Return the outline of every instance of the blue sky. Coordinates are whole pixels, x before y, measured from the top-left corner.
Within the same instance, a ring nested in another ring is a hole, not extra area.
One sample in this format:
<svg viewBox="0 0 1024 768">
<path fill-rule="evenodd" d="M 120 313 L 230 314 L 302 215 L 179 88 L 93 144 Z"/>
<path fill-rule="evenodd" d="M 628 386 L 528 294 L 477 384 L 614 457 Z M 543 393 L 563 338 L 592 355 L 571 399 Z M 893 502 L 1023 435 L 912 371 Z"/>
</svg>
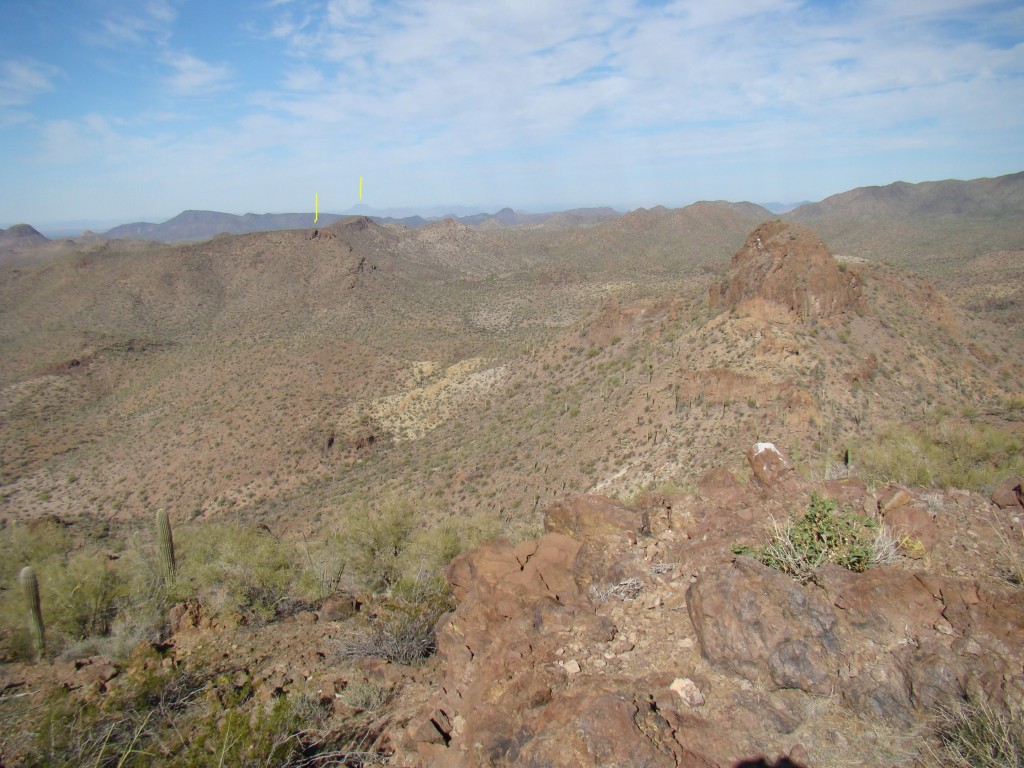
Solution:
<svg viewBox="0 0 1024 768">
<path fill-rule="evenodd" d="M 188 207 L 241 213 L 312 210 L 315 192 L 322 212 L 345 210 L 358 202 L 359 177 L 364 179 L 364 203 L 375 208 L 456 205 L 537 210 L 589 205 L 678 206 L 700 199 L 787 201 L 814 199 L 868 184 L 1002 175 L 1024 170 L 1024 3 L 941 0 L 331 0 L 218 0 L 5 0 L 0 22 L 0 227 L 22 222 L 163 220 Z"/>
</svg>

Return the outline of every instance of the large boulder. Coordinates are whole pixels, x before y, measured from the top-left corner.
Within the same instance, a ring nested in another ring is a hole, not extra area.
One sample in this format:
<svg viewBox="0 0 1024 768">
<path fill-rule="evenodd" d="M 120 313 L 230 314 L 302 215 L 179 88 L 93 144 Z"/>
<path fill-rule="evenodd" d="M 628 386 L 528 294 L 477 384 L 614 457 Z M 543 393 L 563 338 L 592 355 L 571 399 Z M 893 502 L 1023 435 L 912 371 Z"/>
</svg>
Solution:
<svg viewBox="0 0 1024 768">
<path fill-rule="evenodd" d="M 748 449 L 746 457 L 756 481 L 762 488 L 771 489 L 788 484 L 794 477 L 794 466 L 791 460 L 775 445 L 769 442 L 758 442 Z"/>
<path fill-rule="evenodd" d="M 730 564 L 710 569 L 688 589 L 687 606 L 703 656 L 717 666 L 771 688 L 796 688 L 807 692 L 828 694 L 836 682 L 838 639 L 834 631 L 836 618 L 832 607 L 820 590 L 799 584 L 788 576 L 749 558 L 740 557 Z"/>
<path fill-rule="evenodd" d="M 436 630 L 438 654 L 446 661 L 446 677 L 430 707 L 408 726 L 403 743 L 406 760 L 413 754 L 421 765 L 516 765 L 518 751 L 534 731 L 537 717 L 567 684 L 568 673 L 557 651 L 572 642 L 588 645 L 612 640 L 615 626 L 595 613 L 588 595 L 578 587 L 573 571 L 582 542 L 563 534 L 551 532 L 536 540 L 514 545 L 506 541 L 489 542 L 455 559 L 446 573 L 460 607 L 440 620 Z"/>
</svg>

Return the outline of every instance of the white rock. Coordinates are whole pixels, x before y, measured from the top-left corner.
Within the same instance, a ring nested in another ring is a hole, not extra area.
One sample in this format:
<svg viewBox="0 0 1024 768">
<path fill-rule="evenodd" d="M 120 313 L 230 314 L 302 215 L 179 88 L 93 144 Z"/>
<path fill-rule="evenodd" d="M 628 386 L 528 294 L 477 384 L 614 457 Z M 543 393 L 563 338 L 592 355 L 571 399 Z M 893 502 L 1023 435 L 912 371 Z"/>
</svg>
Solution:
<svg viewBox="0 0 1024 768">
<path fill-rule="evenodd" d="M 561 663 L 561 664 L 566 673 L 571 676 L 581 673 L 581 665 L 577 660 L 573 659 Z"/>
<path fill-rule="evenodd" d="M 705 698 L 700 690 L 693 681 L 687 678 L 676 678 L 669 688 L 674 692 L 689 706 L 694 708 L 702 706 L 705 702 Z"/>
</svg>

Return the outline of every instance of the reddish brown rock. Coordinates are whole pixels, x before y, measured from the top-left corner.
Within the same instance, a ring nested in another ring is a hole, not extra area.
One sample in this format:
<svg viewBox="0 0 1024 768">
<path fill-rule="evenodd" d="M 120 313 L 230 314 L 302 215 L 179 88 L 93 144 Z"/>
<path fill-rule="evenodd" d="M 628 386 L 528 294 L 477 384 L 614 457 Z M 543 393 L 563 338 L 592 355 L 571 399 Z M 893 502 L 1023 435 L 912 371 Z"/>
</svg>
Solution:
<svg viewBox="0 0 1024 768">
<path fill-rule="evenodd" d="M 710 302 L 712 307 L 720 305 L 739 308 L 758 304 L 773 305 L 794 317 L 828 319 L 838 316 L 859 304 L 860 280 L 854 272 L 841 269 L 824 244 L 810 231 L 799 225 L 778 221 L 763 223 L 750 234 L 744 246 L 733 256 L 728 277 L 722 285 L 711 287 Z M 765 312 L 766 307 L 760 311 L 770 319 L 782 319 L 779 315 Z"/>
<path fill-rule="evenodd" d="M 833 609 L 819 589 L 801 585 L 789 577 L 749 558 L 741 557 L 731 564 L 710 569 L 689 588 L 687 595 L 688 610 L 703 655 L 713 664 L 772 688 L 797 688 L 808 692 L 829 693 L 834 685 L 837 665 L 838 640 L 834 631 L 836 619 Z"/>
<path fill-rule="evenodd" d="M 1024 512 L 1024 496 L 1022 496 L 1022 486 L 1024 486 L 1024 479 L 1018 477 L 1008 479 L 999 485 L 993 493 L 991 498 L 993 502 L 1002 509 Z"/>
<path fill-rule="evenodd" d="M 832 603 L 838 610 L 837 615 L 844 623 L 861 635 L 882 646 L 891 645 L 908 636 L 918 636 L 929 631 L 942 620 L 944 605 L 923 582 L 910 572 L 894 567 L 878 567 L 858 574 L 836 565 L 827 565 L 818 572 L 818 579 Z"/>
<path fill-rule="evenodd" d="M 885 523 L 892 531 L 896 539 L 901 541 L 908 540 L 909 546 L 903 546 L 904 553 L 911 556 L 933 551 L 939 540 L 939 531 L 932 517 L 927 511 L 916 506 L 899 506 L 889 509 L 883 513 L 883 519 Z"/>
<path fill-rule="evenodd" d="M 520 750 L 510 749 L 507 753 L 509 764 L 542 765 L 554 768 L 576 768 L 580 766 L 606 766 L 658 768 L 676 768 L 684 751 L 673 738 L 671 726 L 645 702 L 639 702 L 625 693 L 597 690 L 563 698 L 548 708 L 538 730 Z"/>
<path fill-rule="evenodd" d="M 914 497 L 904 488 L 897 486 L 890 486 L 883 491 L 879 497 L 878 502 L 878 509 L 882 514 L 914 502 Z"/>
<path fill-rule="evenodd" d="M 351 617 L 358 612 L 360 605 L 357 599 L 351 595 L 334 595 L 324 600 L 317 615 L 320 621 L 342 621 Z"/>
<path fill-rule="evenodd" d="M 835 499 L 841 509 L 848 508 L 859 510 L 863 507 L 867 493 L 866 483 L 860 478 L 851 477 L 843 479 L 827 481 L 824 485 L 822 496 Z"/>
<path fill-rule="evenodd" d="M 753 445 L 747 452 L 746 457 L 756 480 L 762 487 L 770 489 L 783 484 L 793 477 L 794 467 L 790 459 L 772 443 L 766 442 L 760 442 Z"/>
<path fill-rule="evenodd" d="M 623 534 L 631 531 L 635 536 L 646 532 L 647 523 L 640 512 L 619 504 L 604 496 L 587 494 L 579 494 L 570 497 L 556 504 L 545 513 L 544 524 L 545 531 L 572 536 L 580 542 L 607 534 Z"/>
<path fill-rule="evenodd" d="M 708 471 L 699 480 L 698 487 L 701 495 L 722 506 L 731 507 L 740 503 L 745 495 L 745 491 L 733 475 L 728 469 L 720 467 Z"/>
</svg>

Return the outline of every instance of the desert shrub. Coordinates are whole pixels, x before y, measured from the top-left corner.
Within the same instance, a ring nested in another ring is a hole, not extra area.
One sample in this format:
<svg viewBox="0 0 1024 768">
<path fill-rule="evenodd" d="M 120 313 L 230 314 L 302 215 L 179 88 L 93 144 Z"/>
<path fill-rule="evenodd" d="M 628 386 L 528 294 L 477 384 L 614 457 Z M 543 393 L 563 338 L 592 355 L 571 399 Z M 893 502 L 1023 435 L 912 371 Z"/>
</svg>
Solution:
<svg viewBox="0 0 1024 768">
<path fill-rule="evenodd" d="M 446 580 L 438 573 L 424 573 L 412 578 L 404 578 L 397 583 L 388 597 L 380 601 L 376 614 L 369 619 L 367 627 L 350 633 L 340 642 L 339 653 L 342 658 L 376 657 L 403 664 L 411 664 L 432 656 L 436 649 L 435 626 L 442 615 L 453 608 L 453 600 Z"/>
<path fill-rule="evenodd" d="M 344 532 L 342 546 L 349 571 L 360 587 L 379 594 L 391 592 L 401 581 L 416 582 L 422 574 L 434 574 L 446 566 L 455 556 L 497 533 L 497 523 L 483 518 L 468 520 L 447 518 L 430 525 L 410 500 L 391 497 L 375 509 L 364 504 L 347 512 L 342 521 Z"/>
<path fill-rule="evenodd" d="M 194 729 L 184 754 L 178 757 L 173 764 L 198 768 L 210 765 L 237 766 L 241 768 L 264 768 L 299 764 L 299 759 L 325 750 L 326 740 L 322 730 L 327 718 L 327 710 L 311 697 L 277 697 L 269 708 L 255 707 L 249 711 L 241 708 L 235 698 L 227 695 L 223 704 L 210 706 L 201 724 Z"/>
<path fill-rule="evenodd" d="M 181 526 L 175 533 L 178 542 L 179 562 L 174 584 L 169 588 L 172 598 L 178 600 L 198 600 L 205 610 L 214 615 L 224 616 L 239 614 L 258 621 L 265 621 L 274 617 L 277 604 L 288 595 L 300 573 L 301 561 L 294 549 L 280 541 L 265 529 L 233 524 L 217 524 Z"/>
<path fill-rule="evenodd" d="M 87 637 L 107 635 L 118 610 L 118 600 L 123 593 L 118 574 L 103 554 L 95 551 L 84 550 L 71 555 L 63 565 L 55 568 L 48 574 L 41 574 L 41 588 L 50 607 L 49 627 L 74 640 L 80 640 Z"/>
<path fill-rule="evenodd" d="M 297 586 L 299 594 L 316 604 L 320 603 L 339 589 L 346 575 L 347 565 L 342 537 L 336 533 L 324 540 L 310 541 L 304 539 L 300 548 L 302 564 Z"/>
<path fill-rule="evenodd" d="M 182 722 L 185 713 L 208 686 L 201 676 L 182 670 L 165 670 L 157 667 L 137 674 L 101 698 L 81 698 L 62 688 L 55 690 L 38 711 L 39 718 L 30 730 L 32 739 L 25 753 L 24 766 L 114 766 L 127 768 L 154 765 L 154 747 L 161 745 L 161 731 L 173 727 L 176 721 Z M 156 764 L 174 764 L 157 760 Z"/>
<path fill-rule="evenodd" d="M 862 572 L 872 566 L 895 558 L 896 547 L 891 537 L 880 531 L 878 523 L 868 517 L 837 512 L 835 500 L 812 494 L 810 507 L 801 516 L 781 522 L 773 519 L 770 526 L 769 543 L 759 547 L 733 547 L 734 553 L 751 556 L 768 566 L 789 574 L 804 582 L 812 581 L 818 569 L 826 563 L 833 563 L 856 572 Z"/>
<path fill-rule="evenodd" d="M 1003 712 L 987 701 L 966 702 L 958 707 L 942 711 L 939 716 L 938 733 L 941 745 L 937 754 L 933 750 L 932 757 L 936 764 L 952 768 L 1024 768 L 1024 715 L 1020 712 Z"/>
<path fill-rule="evenodd" d="M 870 484 L 881 485 L 892 483 L 944 488 L 961 488 L 987 493 L 1006 477 L 1024 473 L 1024 444 L 1020 438 L 1008 432 L 986 424 L 955 420 L 948 417 L 936 416 L 932 421 L 922 427 L 891 426 L 883 430 L 871 440 L 861 444 L 855 453 L 858 471 Z"/>
<path fill-rule="evenodd" d="M 390 703 L 395 697 L 394 687 L 371 680 L 357 680 L 349 683 L 343 691 L 341 697 L 345 704 L 359 710 L 370 711 L 376 711 L 382 709 Z"/>
<path fill-rule="evenodd" d="M 412 504 L 404 500 L 391 498 L 375 509 L 364 506 L 349 515 L 345 549 L 351 569 L 367 588 L 376 591 L 387 591 L 401 576 L 404 555 L 418 522 L 418 516 Z"/>
</svg>

